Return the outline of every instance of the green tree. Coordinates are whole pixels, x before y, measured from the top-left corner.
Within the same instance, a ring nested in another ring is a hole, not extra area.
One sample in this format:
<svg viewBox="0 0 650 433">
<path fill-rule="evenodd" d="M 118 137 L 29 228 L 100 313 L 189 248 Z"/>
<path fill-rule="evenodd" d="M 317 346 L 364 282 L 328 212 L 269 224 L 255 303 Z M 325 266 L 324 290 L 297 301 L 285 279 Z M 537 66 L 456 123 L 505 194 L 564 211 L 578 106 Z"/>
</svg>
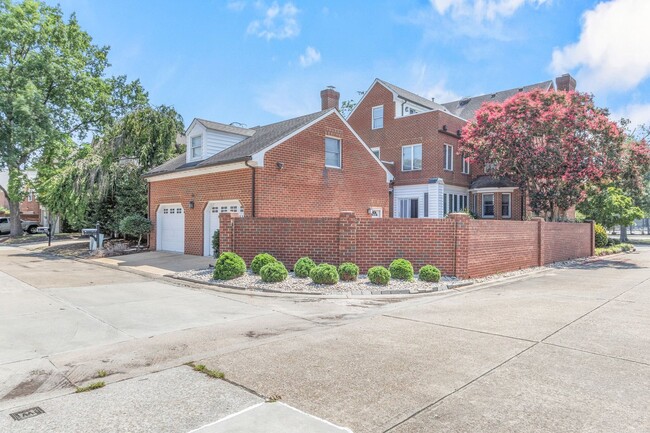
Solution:
<svg viewBox="0 0 650 433">
<path fill-rule="evenodd" d="M 624 227 L 631 225 L 635 219 L 643 218 L 644 212 L 637 206 L 635 206 L 633 199 L 625 194 L 621 188 L 611 186 L 599 191 L 593 191 L 578 205 L 578 209 L 589 218 L 606 227 L 611 228 L 617 225 Z M 624 231 L 621 231 L 621 242 L 627 240 L 624 235 Z"/>
<path fill-rule="evenodd" d="M 26 195 L 26 179 L 24 175 L 26 168 L 38 166 L 40 158 L 53 146 L 57 147 L 74 137 L 78 138 L 102 131 L 113 119 L 136 106 L 146 103 L 147 98 L 138 81 L 128 83 L 125 77 L 106 77 L 108 48 L 94 45 L 90 36 L 80 28 L 73 14 L 66 23 L 59 7 L 53 7 L 36 0 L 27 0 L 17 3 L 6 0 L 0 1 L 0 168 L 9 171 L 9 186 L 1 191 L 7 198 L 12 216 L 11 236 L 21 235 L 19 205 Z"/>
<path fill-rule="evenodd" d="M 134 214 L 126 217 L 121 220 L 119 224 L 119 229 L 123 234 L 134 236 L 138 236 L 138 242 L 137 246 L 140 247 L 142 236 L 150 232 L 152 224 L 150 220 L 138 214 Z"/>
</svg>

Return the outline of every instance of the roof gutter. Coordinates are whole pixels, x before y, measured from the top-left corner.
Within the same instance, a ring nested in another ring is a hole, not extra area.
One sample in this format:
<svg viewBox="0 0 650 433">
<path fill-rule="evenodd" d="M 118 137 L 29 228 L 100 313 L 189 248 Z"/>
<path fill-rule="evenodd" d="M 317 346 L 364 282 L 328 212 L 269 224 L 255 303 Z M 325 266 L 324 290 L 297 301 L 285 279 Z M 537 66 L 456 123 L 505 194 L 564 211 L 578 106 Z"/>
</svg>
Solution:
<svg viewBox="0 0 650 433">
<path fill-rule="evenodd" d="M 251 216 L 254 217 L 256 216 L 256 211 L 255 213 L 256 205 L 255 201 L 256 191 L 256 167 L 254 166 L 248 165 L 251 159 L 250 157 L 245 161 L 245 165 L 250 168 L 251 168 L 252 172 L 251 198 L 251 208 L 252 206 Z"/>
<path fill-rule="evenodd" d="M 232 159 L 225 161 L 220 161 L 215 163 L 199 165 L 194 166 L 181 169 L 169 170 L 143 174 L 141 177 L 146 178 L 158 176 L 166 174 L 188 171 L 195 169 L 229 164 L 238 162 L 242 162 L 251 160 L 253 158 L 250 156 L 245 156 Z"/>
</svg>

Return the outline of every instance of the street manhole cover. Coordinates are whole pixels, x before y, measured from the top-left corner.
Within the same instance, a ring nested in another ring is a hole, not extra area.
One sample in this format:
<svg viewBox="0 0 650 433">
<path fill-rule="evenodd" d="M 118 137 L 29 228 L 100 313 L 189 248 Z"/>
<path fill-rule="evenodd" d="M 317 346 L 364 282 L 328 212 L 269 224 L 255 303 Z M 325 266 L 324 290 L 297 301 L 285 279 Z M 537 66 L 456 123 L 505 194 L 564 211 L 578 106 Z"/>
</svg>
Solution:
<svg viewBox="0 0 650 433">
<path fill-rule="evenodd" d="M 34 407 L 25 410 L 9 414 L 16 421 L 18 421 L 33 417 L 45 413 L 43 409 L 39 407 Z"/>
</svg>

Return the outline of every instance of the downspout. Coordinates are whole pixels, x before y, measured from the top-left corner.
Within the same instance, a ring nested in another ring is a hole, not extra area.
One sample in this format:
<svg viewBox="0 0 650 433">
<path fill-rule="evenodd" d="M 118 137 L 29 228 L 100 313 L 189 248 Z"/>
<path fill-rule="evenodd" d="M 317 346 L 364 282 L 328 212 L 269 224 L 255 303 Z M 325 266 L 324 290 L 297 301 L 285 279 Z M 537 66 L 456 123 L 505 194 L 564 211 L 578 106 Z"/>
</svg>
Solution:
<svg viewBox="0 0 650 433">
<path fill-rule="evenodd" d="M 256 171 L 255 166 L 248 165 L 250 160 L 246 160 L 245 165 L 250 168 L 251 168 L 252 172 L 252 176 L 251 197 L 251 205 L 252 209 L 251 214 L 252 218 L 256 216 L 255 208 L 256 209 L 255 203 L 256 189 Z"/>
</svg>

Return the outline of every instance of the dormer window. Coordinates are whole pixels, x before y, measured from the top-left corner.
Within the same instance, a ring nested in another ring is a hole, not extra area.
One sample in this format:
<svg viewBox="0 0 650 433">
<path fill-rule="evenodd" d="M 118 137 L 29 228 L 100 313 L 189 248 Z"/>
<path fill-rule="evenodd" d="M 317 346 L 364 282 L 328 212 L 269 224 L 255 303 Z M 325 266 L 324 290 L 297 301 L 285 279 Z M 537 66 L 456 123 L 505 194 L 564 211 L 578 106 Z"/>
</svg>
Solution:
<svg viewBox="0 0 650 433">
<path fill-rule="evenodd" d="M 198 135 L 191 138 L 191 147 L 190 151 L 191 159 L 197 159 L 202 157 L 202 135 Z"/>
</svg>

